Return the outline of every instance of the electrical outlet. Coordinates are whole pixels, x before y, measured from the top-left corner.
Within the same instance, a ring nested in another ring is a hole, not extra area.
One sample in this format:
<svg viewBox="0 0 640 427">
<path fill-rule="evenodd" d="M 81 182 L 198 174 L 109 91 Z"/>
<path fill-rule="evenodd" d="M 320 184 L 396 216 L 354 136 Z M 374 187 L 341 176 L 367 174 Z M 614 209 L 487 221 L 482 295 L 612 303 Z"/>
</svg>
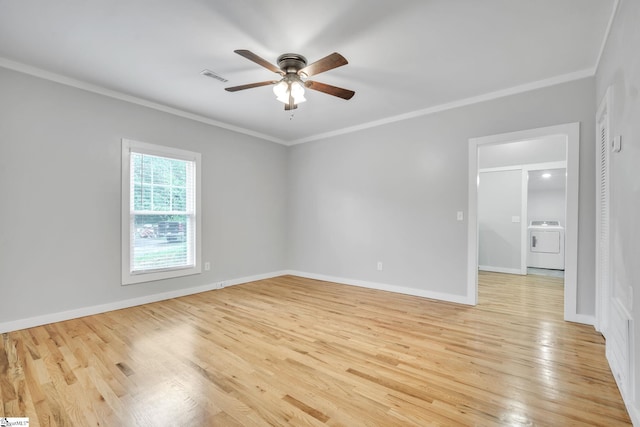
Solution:
<svg viewBox="0 0 640 427">
<path fill-rule="evenodd" d="M 377 264 L 377 269 L 378 271 L 382 271 L 383 269 L 383 263 L 380 261 L 378 261 Z"/>
<path fill-rule="evenodd" d="M 205 262 L 204 265 L 204 269 L 205 271 L 209 271 L 211 267 L 211 266 L 210 262 Z"/>
</svg>

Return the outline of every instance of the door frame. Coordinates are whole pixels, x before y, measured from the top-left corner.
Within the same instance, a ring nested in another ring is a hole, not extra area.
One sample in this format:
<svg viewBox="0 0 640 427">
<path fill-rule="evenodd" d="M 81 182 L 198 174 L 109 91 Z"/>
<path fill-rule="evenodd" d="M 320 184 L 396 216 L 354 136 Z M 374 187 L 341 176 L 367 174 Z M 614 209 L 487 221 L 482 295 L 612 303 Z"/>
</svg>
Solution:
<svg viewBox="0 0 640 427">
<path fill-rule="evenodd" d="M 528 213 L 528 175 L 530 171 L 565 169 L 566 174 L 567 164 L 566 159 L 563 161 L 558 161 L 523 165 L 523 211 L 522 218 L 523 218 L 521 230 L 522 236 L 522 263 L 521 267 L 523 276 L 527 274 L 527 257 L 529 244 L 528 227 L 529 220 Z M 565 182 L 565 213 L 565 224 L 561 224 L 566 226 L 566 216 L 567 218 L 566 205 L 567 192 L 566 185 L 566 179 Z"/>
<path fill-rule="evenodd" d="M 468 225 L 468 242 L 467 265 L 468 275 L 467 292 L 467 302 L 475 306 L 478 301 L 478 227 L 477 212 L 479 171 L 478 156 L 480 146 L 491 144 L 501 144 L 542 138 L 557 135 L 562 135 L 566 137 L 566 154 L 567 178 L 566 192 L 565 259 L 564 320 L 582 323 L 593 324 L 593 316 L 577 314 L 577 263 L 578 241 L 578 203 L 579 181 L 579 136 L 580 122 L 499 134 L 469 139 Z"/>
<path fill-rule="evenodd" d="M 609 86 L 599 106 L 596 115 L 596 169 L 597 173 L 596 194 L 596 230 L 595 263 L 595 328 L 608 339 L 609 314 L 611 305 L 611 237 L 609 228 L 611 176 L 610 172 L 611 146 L 611 127 L 610 116 L 612 101 L 612 90 Z"/>
<path fill-rule="evenodd" d="M 541 163 L 516 164 L 507 166 L 484 168 L 478 169 L 478 174 L 490 172 L 512 171 L 517 170 L 521 172 L 521 193 L 522 191 L 520 214 L 520 248 L 521 252 L 520 265 L 518 273 L 506 271 L 507 273 L 514 274 L 527 275 L 528 232 L 528 173 L 532 171 L 554 169 L 566 169 L 566 160 L 560 161 L 553 161 Z"/>
</svg>

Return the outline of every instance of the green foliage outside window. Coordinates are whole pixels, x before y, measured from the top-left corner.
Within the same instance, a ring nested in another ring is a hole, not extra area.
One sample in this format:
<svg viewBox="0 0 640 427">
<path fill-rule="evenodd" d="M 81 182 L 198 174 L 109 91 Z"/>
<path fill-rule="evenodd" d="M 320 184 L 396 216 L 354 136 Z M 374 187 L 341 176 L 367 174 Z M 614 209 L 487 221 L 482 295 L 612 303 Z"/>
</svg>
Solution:
<svg viewBox="0 0 640 427">
<path fill-rule="evenodd" d="M 134 210 L 139 211 L 173 212 L 186 210 L 187 200 L 187 165 L 184 161 L 136 153 L 132 153 L 133 178 L 133 194 Z M 165 216 L 162 220 L 171 220 Z"/>
</svg>

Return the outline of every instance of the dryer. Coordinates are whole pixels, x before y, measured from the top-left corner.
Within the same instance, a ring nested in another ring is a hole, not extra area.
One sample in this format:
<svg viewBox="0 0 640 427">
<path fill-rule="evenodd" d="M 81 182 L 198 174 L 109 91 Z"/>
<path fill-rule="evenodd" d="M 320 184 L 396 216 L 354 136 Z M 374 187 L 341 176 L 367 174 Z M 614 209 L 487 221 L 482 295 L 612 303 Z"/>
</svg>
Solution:
<svg viewBox="0 0 640 427">
<path fill-rule="evenodd" d="M 564 230 L 559 221 L 552 220 L 548 221 L 531 221 L 528 229 L 529 239 L 527 259 L 527 263 L 528 267 L 564 270 L 565 251 L 564 248 Z"/>
</svg>

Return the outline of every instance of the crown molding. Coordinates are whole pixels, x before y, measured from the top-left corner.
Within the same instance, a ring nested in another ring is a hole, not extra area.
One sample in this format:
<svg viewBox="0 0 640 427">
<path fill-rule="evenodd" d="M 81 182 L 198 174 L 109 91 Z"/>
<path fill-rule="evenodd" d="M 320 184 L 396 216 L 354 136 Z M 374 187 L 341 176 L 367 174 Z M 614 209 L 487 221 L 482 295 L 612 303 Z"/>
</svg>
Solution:
<svg viewBox="0 0 640 427">
<path fill-rule="evenodd" d="M 288 145 L 286 141 L 272 136 L 222 122 L 218 121 L 199 115 L 134 96 L 93 84 L 48 71 L 22 63 L 0 57 L 0 67 L 5 68 L 47 80 L 116 99 L 147 107 L 156 110 L 221 128 L 283 145 Z"/>
<path fill-rule="evenodd" d="M 614 5 L 612 11 L 605 33 L 598 55 L 594 69 L 595 70 L 594 75 L 596 71 L 597 72 L 609 38 L 613 24 L 619 8 L 619 4 L 620 0 L 614 0 Z"/>
<path fill-rule="evenodd" d="M 222 122 L 172 107 L 82 81 L 8 59 L 0 57 L 0 67 L 5 68 L 87 91 L 150 108 L 181 117 L 286 146 L 291 146 L 338 136 L 393 123 L 492 100 L 585 78 L 594 76 L 596 68 L 590 68 L 545 79 L 481 95 L 385 118 L 357 125 L 293 140 L 285 140 L 272 136 Z"/>
<path fill-rule="evenodd" d="M 314 135 L 289 142 L 287 145 L 295 145 L 328 138 L 393 123 L 457 108 L 497 99 L 508 96 L 518 94 L 594 76 L 595 74 L 595 68 L 590 68 L 553 77 L 481 95 L 460 100 L 402 114 L 329 132 Z"/>
</svg>

